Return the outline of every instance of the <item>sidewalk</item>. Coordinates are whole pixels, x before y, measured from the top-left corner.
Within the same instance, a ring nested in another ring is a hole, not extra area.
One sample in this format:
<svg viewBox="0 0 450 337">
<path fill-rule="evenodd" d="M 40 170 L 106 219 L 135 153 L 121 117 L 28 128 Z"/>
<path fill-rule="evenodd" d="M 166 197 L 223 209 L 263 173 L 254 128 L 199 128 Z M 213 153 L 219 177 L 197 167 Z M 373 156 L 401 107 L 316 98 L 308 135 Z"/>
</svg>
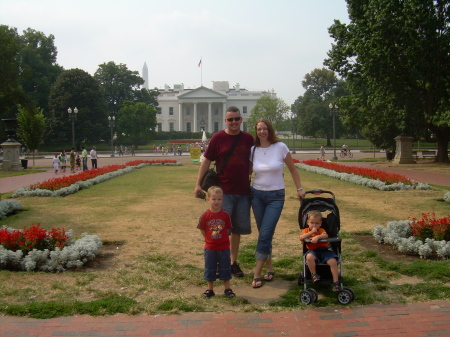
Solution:
<svg viewBox="0 0 450 337">
<path fill-rule="evenodd" d="M 255 337 L 285 336 L 306 337 L 317 337 L 384 336 L 395 337 L 450 336 L 450 303 L 441 301 L 404 305 L 371 305 L 353 308 L 349 307 L 323 308 L 272 313 L 192 313 L 168 316 L 161 315 L 151 316 L 132 316 L 120 315 L 100 317 L 80 316 L 40 320 L 20 317 L 0 316 L 0 336 L 18 337 L 23 336 L 53 337 L 62 336 L 130 336 L 134 337 L 151 336 L 236 337 L 234 336 Z"/>
</svg>

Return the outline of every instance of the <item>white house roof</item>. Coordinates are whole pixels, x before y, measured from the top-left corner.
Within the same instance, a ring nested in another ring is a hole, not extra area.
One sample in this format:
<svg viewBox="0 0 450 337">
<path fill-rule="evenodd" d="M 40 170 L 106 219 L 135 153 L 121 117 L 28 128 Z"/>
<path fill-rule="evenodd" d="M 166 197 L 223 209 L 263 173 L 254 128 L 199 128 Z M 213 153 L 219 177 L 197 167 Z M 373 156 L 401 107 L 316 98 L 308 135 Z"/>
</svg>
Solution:
<svg viewBox="0 0 450 337">
<path fill-rule="evenodd" d="M 182 94 L 178 95 L 178 99 L 185 101 L 189 101 L 192 99 L 225 99 L 228 97 L 227 95 L 202 86 L 200 87 Z"/>
</svg>

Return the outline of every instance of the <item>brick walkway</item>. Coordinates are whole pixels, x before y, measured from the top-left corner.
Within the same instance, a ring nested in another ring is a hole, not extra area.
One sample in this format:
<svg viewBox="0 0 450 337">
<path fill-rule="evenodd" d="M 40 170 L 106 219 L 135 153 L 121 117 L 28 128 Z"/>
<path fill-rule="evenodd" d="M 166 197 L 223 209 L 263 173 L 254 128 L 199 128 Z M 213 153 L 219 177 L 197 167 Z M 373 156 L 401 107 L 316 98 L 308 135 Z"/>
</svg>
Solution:
<svg viewBox="0 0 450 337">
<path fill-rule="evenodd" d="M 233 337 L 237 336 L 254 337 L 286 336 L 307 337 L 325 337 L 376 336 L 403 337 L 436 336 L 450 336 L 450 302 L 435 301 L 406 305 L 373 305 L 351 308 L 331 308 L 273 313 L 198 313 L 168 316 L 132 316 L 120 315 L 101 317 L 80 316 L 38 320 L 29 318 L 0 316 L 0 336 L 37 336 L 41 337 L 54 336 L 178 336 Z"/>
</svg>

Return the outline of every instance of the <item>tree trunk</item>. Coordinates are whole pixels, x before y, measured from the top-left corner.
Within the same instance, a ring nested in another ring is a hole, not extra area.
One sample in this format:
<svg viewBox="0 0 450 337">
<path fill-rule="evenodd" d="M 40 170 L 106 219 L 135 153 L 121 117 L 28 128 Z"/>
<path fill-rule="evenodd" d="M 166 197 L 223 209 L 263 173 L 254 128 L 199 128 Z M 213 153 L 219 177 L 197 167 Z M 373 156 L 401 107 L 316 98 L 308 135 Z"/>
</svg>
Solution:
<svg viewBox="0 0 450 337">
<path fill-rule="evenodd" d="M 450 163 L 449 159 L 448 150 L 448 144 L 450 140 L 450 135 L 449 128 L 440 128 L 435 132 L 437 143 L 437 148 L 438 148 L 436 157 L 435 162 L 440 163 L 444 163 L 448 164 Z"/>
</svg>

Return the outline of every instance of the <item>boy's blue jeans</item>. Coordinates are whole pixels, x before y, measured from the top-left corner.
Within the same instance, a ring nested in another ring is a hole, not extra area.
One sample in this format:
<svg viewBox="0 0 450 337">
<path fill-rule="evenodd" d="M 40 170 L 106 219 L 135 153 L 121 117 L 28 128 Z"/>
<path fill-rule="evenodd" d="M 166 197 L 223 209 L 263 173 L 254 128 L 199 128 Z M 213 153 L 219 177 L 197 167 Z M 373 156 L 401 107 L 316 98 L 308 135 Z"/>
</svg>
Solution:
<svg viewBox="0 0 450 337">
<path fill-rule="evenodd" d="M 259 233 L 255 257 L 256 259 L 265 261 L 268 260 L 272 252 L 272 241 L 276 226 L 281 214 L 284 205 L 285 197 L 285 191 L 284 189 L 272 191 L 261 191 L 257 190 L 252 187 L 251 190 L 251 202 L 252 208 L 257 225 Z"/>
</svg>

